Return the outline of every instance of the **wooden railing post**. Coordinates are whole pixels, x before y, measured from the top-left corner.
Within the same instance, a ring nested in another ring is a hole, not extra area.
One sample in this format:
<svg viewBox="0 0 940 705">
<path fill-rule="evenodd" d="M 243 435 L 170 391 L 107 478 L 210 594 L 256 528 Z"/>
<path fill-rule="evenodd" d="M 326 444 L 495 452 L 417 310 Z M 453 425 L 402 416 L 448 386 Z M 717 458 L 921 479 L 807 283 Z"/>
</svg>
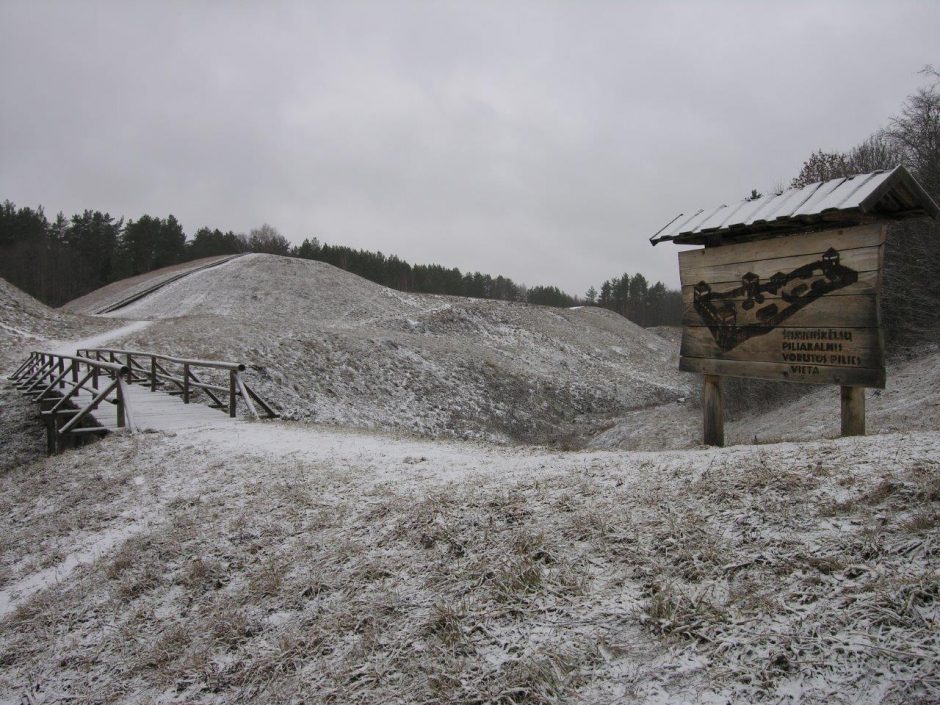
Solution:
<svg viewBox="0 0 940 705">
<path fill-rule="evenodd" d="M 151 355 L 150 361 L 151 363 L 150 367 L 151 373 L 151 392 L 155 392 L 157 387 L 157 364 L 155 355 Z"/>
<path fill-rule="evenodd" d="M 237 399 L 236 380 L 236 370 L 230 370 L 229 389 L 229 415 L 232 419 L 236 417 L 236 403 Z"/>
<path fill-rule="evenodd" d="M 865 411 L 865 388 L 856 386 L 841 386 L 841 436 L 862 436 L 866 434 Z"/>
<path fill-rule="evenodd" d="M 74 360 L 71 363 L 71 373 L 73 385 L 78 382 L 79 363 Z"/>
<path fill-rule="evenodd" d="M 185 404 L 189 404 L 190 391 L 189 368 L 189 364 L 184 362 L 183 367 L 183 400 Z"/>
<path fill-rule="evenodd" d="M 59 384 L 60 388 L 64 389 L 66 385 L 64 380 L 65 368 L 65 362 L 64 358 L 60 358 L 58 365 L 58 371 L 59 375 L 63 377 Z"/>
<path fill-rule="evenodd" d="M 703 392 L 703 409 L 704 417 L 703 440 L 705 445 L 709 445 L 722 447 L 724 443 L 723 414 L 722 377 L 715 375 L 704 375 Z"/>
<path fill-rule="evenodd" d="M 126 357 L 126 365 L 128 369 L 128 376 L 127 380 L 129 384 L 134 382 L 135 378 L 134 373 L 132 362 L 132 354 L 127 352 Z"/>
<path fill-rule="evenodd" d="M 115 390 L 116 398 L 117 422 L 117 427 L 122 429 L 126 425 L 125 402 L 123 391 L 123 386 L 120 382 L 120 373 L 117 374 L 118 382 Z"/>
<path fill-rule="evenodd" d="M 47 455 L 51 455 L 55 454 L 57 446 L 57 416 L 53 414 L 46 418 L 47 444 Z"/>
</svg>

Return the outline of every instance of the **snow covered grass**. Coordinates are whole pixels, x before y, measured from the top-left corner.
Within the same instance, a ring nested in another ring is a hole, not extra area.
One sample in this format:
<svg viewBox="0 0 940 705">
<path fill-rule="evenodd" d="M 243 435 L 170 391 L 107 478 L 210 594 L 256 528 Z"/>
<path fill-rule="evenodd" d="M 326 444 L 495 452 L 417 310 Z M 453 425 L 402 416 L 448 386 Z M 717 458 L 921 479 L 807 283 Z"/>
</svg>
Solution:
<svg viewBox="0 0 940 705">
<path fill-rule="evenodd" d="M 0 278 L 0 472 L 36 459 L 45 452 L 44 429 L 36 416 L 34 405 L 20 395 L 5 379 L 25 360 L 30 351 L 39 349 L 63 351 L 63 343 L 58 342 L 61 337 L 107 339 L 123 328 L 128 332 L 142 328 L 140 324 L 125 329 L 125 322 L 74 315 L 56 310 L 42 304 Z M 74 344 L 67 344 L 65 349 L 74 353 Z"/>
<path fill-rule="evenodd" d="M 891 370 L 889 390 L 868 398 L 873 428 L 919 430 L 864 438 L 663 452 L 666 441 L 694 444 L 700 422 L 667 343 L 599 310 L 568 311 L 392 293 L 332 269 L 278 258 L 247 257 L 185 278 L 135 305 L 139 314 L 183 316 L 124 331 L 126 344 L 206 357 L 237 357 L 253 365 L 251 382 L 300 417 L 428 434 L 452 433 L 496 440 L 534 438 L 577 447 L 570 430 L 596 428 L 635 406 L 601 441 L 647 444 L 660 452 L 563 452 L 549 448 L 431 440 L 290 423 L 244 423 L 165 434 L 118 435 L 54 458 L 37 458 L 27 406 L 7 386 L 0 394 L 0 702 L 83 702 L 564 703 L 924 703 L 940 701 L 940 414 L 936 393 L 940 354 L 934 349 Z M 836 395 L 822 391 L 768 412 L 728 426 L 735 441 L 825 434 L 838 417 Z M 32 336 L 92 335 L 112 326 L 48 311 L 15 294 L 0 299 L 0 323 L 19 332 L 0 358 Z M 230 295 L 206 299 L 228 281 Z"/>
<path fill-rule="evenodd" d="M 662 453 L 565 453 L 293 428 L 286 424 L 253 424 L 237 439 L 211 431 L 112 438 L 69 454 L 9 471 L 0 479 L 1 580 L 9 604 L 0 656 L 0 697 L 107 702 L 448 702 L 761 702 L 868 703 L 935 702 L 940 695 L 940 577 L 937 524 L 940 507 L 940 436 L 937 432 L 810 443 Z M 65 563 L 72 571 L 37 589 L 36 578 Z"/>
<path fill-rule="evenodd" d="M 155 320 L 148 329 L 124 337 L 120 344 L 132 349 L 154 350 L 189 357 L 237 360 L 249 365 L 249 383 L 290 418 L 357 427 L 502 442 L 552 443 L 564 447 L 579 447 L 589 435 L 611 425 L 625 410 L 687 397 L 691 378 L 675 370 L 671 344 L 611 312 L 599 309 L 566 310 L 512 303 L 441 296 L 401 294 L 323 263 L 268 255 L 248 255 L 213 268 L 195 272 L 111 315 Z"/>
<path fill-rule="evenodd" d="M 46 306 L 0 278 L 0 374 L 10 374 L 31 350 L 57 345 L 56 341 L 66 337 L 74 339 L 102 333 L 120 327 L 123 322 L 70 314 Z"/>
<path fill-rule="evenodd" d="M 762 388 L 757 380 L 736 380 L 744 384 L 730 385 L 726 379 L 725 390 L 726 398 L 743 390 L 749 394 L 761 388 L 766 394 L 763 403 L 755 404 L 749 412 L 740 411 L 725 421 L 726 440 L 729 444 L 770 443 L 839 437 L 840 433 L 840 402 L 838 388 L 828 385 L 789 385 L 793 387 L 805 387 L 803 394 L 794 399 L 776 394 L 773 382 Z M 903 354 L 896 354 L 887 364 L 887 386 L 885 390 L 866 389 L 866 425 L 869 433 L 888 433 L 937 430 L 940 426 L 940 347 L 936 343 L 922 345 Z M 591 448 L 617 448 L 635 450 L 671 449 L 695 446 L 701 439 L 702 411 L 694 401 L 688 399 L 683 403 L 664 404 L 625 412 L 616 424 L 596 435 L 587 445 Z"/>
</svg>

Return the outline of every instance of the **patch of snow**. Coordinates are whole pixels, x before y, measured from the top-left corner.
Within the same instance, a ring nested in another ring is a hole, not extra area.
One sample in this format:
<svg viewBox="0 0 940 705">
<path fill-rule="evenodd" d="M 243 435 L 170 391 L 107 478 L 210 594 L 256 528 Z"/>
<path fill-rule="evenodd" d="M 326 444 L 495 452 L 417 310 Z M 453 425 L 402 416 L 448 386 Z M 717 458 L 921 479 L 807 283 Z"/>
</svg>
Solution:
<svg viewBox="0 0 940 705">
<path fill-rule="evenodd" d="M 67 579 L 77 567 L 98 560 L 131 537 L 147 529 L 150 517 L 137 519 L 126 525 L 107 530 L 92 536 L 86 544 L 69 554 L 59 564 L 26 576 L 0 591 L 0 620 L 11 612 L 37 592 L 48 588 Z"/>
<path fill-rule="evenodd" d="M 49 351 L 61 355 L 74 355 L 77 349 L 105 347 L 112 341 L 142 331 L 154 322 L 147 320 L 131 321 L 124 325 L 93 336 L 71 341 L 49 341 Z"/>
</svg>

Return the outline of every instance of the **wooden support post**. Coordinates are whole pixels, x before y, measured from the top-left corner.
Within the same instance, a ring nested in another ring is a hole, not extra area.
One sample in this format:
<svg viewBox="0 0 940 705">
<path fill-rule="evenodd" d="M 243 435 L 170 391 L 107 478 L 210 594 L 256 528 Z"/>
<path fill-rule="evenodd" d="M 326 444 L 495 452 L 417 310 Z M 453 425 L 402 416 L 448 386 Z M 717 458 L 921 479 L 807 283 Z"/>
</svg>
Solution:
<svg viewBox="0 0 940 705">
<path fill-rule="evenodd" d="M 184 362 L 183 367 L 183 400 L 185 404 L 189 404 L 190 390 L 190 383 L 189 364 Z"/>
<path fill-rule="evenodd" d="M 65 375 L 65 362 L 64 358 L 59 358 L 58 368 L 59 374 L 61 377 L 60 385 L 59 383 L 60 388 L 64 389 L 66 385 L 64 377 Z"/>
<path fill-rule="evenodd" d="M 156 356 L 152 355 L 150 360 L 151 364 L 150 366 L 151 380 L 151 392 L 155 392 L 157 387 L 157 367 Z"/>
<path fill-rule="evenodd" d="M 724 443 L 723 413 L 722 380 L 721 376 L 705 374 L 703 378 L 703 402 L 704 424 L 703 440 L 705 445 L 709 445 L 722 447 Z"/>
<path fill-rule="evenodd" d="M 122 428 L 126 426 L 125 405 L 125 401 L 123 391 L 123 386 L 120 380 L 120 376 L 118 376 L 118 382 L 115 391 L 116 395 L 117 427 Z"/>
<path fill-rule="evenodd" d="M 53 414 L 45 418 L 47 435 L 47 455 L 51 456 L 56 453 L 56 415 Z"/>
<path fill-rule="evenodd" d="M 229 415 L 232 419 L 236 417 L 236 403 L 237 399 L 236 378 L 236 374 L 235 370 L 230 370 L 229 389 Z"/>
<path fill-rule="evenodd" d="M 856 386 L 841 386 L 841 436 L 865 436 L 865 388 Z"/>
</svg>

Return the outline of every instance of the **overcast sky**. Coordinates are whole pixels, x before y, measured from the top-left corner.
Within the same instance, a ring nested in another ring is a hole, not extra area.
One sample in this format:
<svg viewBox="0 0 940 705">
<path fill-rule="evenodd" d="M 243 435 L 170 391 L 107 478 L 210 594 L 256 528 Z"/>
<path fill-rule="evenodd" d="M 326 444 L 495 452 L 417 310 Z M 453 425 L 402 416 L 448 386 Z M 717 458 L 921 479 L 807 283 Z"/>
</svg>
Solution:
<svg viewBox="0 0 940 705">
<path fill-rule="evenodd" d="M 624 270 L 678 284 L 675 246 L 650 247 L 647 239 L 677 213 L 739 200 L 755 187 L 764 191 L 795 176 L 803 160 L 815 149 L 848 149 L 886 123 L 924 79 L 916 73 L 927 63 L 939 64 L 940 1 L 914 2 L 393 2 L 15 2 L 0 0 L 0 198 L 69 215 L 88 207 L 128 217 L 177 215 L 189 235 L 204 225 L 243 233 L 267 221 L 294 243 L 316 235 L 321 241 L 395 253 L 413 262 L 430 262 L 508 276 L 525 284 L 555 283 L 575 295 Z"/>
</svg>

